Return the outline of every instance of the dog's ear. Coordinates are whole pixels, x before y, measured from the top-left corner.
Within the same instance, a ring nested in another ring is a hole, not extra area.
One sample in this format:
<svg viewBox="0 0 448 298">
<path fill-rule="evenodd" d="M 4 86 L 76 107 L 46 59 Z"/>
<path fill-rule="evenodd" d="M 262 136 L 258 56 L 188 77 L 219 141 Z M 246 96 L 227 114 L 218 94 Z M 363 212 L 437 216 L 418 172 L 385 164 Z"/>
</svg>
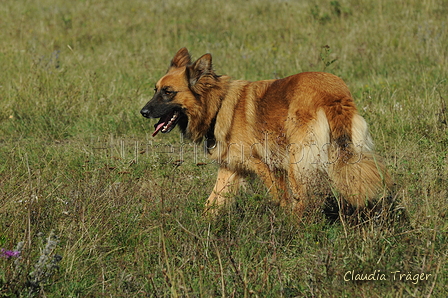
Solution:
<svg viewBox="0 0 448 298">
<path fill-rule="evenodd" d="M 198 80 L 204 75 L 206 74 L 213 73 L 212 66 L 212 58 L 211 54 L 205 54 L 196 61 L 190 66 L 187 68 L 188 72 L 189 80 L 191 86 L 195 85 Z"/>
<path fill-rule="evenodd" d="M 179 50 L 173 58 L 170 65 L 170 69 L 172 67 L 177 67 L 175 68 L 186 66 L 191 63 L 191 58 L 189 53 L 187 49 L 184 47 Z"/>
</svg>

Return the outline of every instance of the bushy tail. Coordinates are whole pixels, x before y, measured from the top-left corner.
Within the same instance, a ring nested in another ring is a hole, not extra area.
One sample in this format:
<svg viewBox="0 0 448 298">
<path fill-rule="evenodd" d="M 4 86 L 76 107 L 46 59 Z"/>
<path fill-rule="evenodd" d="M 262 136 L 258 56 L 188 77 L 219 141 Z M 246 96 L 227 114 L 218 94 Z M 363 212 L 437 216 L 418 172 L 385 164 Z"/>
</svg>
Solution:
<svg viewBox="0 0 448 298">
<path fill-rule="evenodd" d="M 347 132 L 344 142 L 339 139 L 335 141 L 329 153 L 332 162 L 329 168 L 329 175 L 336 189 L 349 204 L 358 207 L 366 206 L 368 202 L 379 198 L 385 196 L 392 184 L 392 181 L 381 158 L 373 152 L 373 144 L 365 120 L 360 115 L 356 114 L 352 118 L 351 132 Z"/>
</svg>

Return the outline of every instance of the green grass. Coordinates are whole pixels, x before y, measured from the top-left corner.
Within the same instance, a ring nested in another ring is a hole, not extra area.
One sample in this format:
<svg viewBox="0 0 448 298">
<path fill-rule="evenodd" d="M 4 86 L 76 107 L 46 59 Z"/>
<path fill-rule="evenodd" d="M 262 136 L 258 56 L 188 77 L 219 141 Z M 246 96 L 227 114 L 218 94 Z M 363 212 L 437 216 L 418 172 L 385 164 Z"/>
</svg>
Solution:
<svg viewBox="0 0 448 298">
<path fill-rule="evenodd" d="M 252 0 L 248 1 L 59 1 L 3 1 L 0 11 L 0 248 L 12 250 L 23 241 L 21 259 L 0 257 L 0 297 L 249 297 L 446 297 L 448 280 L 448 165 L 448 85 L 447 3 L 443 0 L 423 1 L 367 1 L 363 0 L 311 1 Z M 230 75 L 236 79 L 260 80 L 281 77 L 305 71 L 327 71 L 342 77 L 350 87 L 361 113 L 369 123 L 379 153 L 384 156 L 397 188 L 397 206 L 405 211 L 407 219 L 396 220 L 403 212 L 388 212 L 394 220 L 378 219 L 362 225 L 349 225 L 345 220 L 332 222 L 318 210 L 299 220 L 271 203 L 265 189 L 256 178 L 236 197 L 236 202 L 213 221 L 202 216 L 204 202 L 213 187 L 217 166 L 206 159 L 199 148 L 181 140 L 177 131 L 151 139 L 153 121 L 140 117 L 139 110 L 152 95 L 155 82 L 166 70 L 172 56 L 184 45 L 197 57 L 207 52 L 212 53 L 217 73 Z M 343 280 L 353 274 L 383 273 L 388 280 L 364 281 Z M 398 276 L 409 272 L 413 278 L 418 273 L 432 274 L 428 279 L 414 282 Z"/>
</svg>

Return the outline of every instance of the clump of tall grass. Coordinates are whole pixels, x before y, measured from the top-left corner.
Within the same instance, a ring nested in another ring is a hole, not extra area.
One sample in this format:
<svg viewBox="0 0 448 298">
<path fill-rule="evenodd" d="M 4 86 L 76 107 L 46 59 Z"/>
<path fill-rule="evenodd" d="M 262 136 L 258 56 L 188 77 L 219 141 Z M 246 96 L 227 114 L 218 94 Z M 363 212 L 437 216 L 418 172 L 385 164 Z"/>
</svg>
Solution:
<svg viewBox="0 0 448 298">
<path fill-rule="evenodd" d="M 34 270 L 30 272 L 27 284 L 30 290 L 30 294 L 36 292 L 40 291 L 50 280 L 53 276 L 59 269 L 58 263 L 62 260 L 62 256 L 55 254 L 55 250 L 59 241 L 58 237 L 55 235 L 54 231 L 51 231 L 49 236 L 46 239 L 45 245 L 41 251 L 38 261 L 34 264 Z"/>
<path fill-rule="evenodd" d="M 63 259 L 60 255 L 55 253 L 59 240 L 52 230 L 48 237 L 43 240 L 39 250 L 38 259 L 33 264 L 31 259 L 33 254 L 31 248 L 24 250 L 25 242 L 19 242 L 14 250 L 10 250 L 2 249 L 0 255 L 2 258 L 1 262 L 4 269 L 0 269 L 0 297 L 7 297 L 20 296 L 24 289 L 28 289 L 28 296 L 43 292 L 45 286 L 52 284 L 52 279 L 59 269 L 59 262 Z M 42 234 L 37 236 L 42 237 Z"/>
</svg>

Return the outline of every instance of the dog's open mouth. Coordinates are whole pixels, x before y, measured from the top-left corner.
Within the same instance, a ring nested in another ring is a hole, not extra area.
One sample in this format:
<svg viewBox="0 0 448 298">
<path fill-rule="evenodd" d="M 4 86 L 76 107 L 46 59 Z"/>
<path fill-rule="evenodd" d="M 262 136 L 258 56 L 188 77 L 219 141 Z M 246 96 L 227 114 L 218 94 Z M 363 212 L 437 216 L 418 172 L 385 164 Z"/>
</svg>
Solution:
<svg viewBox="0 0 448 298">
<path fill-rule="evenodd" d="M 153 137 L 158 134 L 159 130 L 163 133 L 167 133 L 171 131 L 176 125 L 179 120 L 180 116 L 180 111 L 176 110 L 174 110 L 170 112 L 161 117 L 159 121 L 154 126 L 155 130 L 152 135 Z"/>
</svg>

